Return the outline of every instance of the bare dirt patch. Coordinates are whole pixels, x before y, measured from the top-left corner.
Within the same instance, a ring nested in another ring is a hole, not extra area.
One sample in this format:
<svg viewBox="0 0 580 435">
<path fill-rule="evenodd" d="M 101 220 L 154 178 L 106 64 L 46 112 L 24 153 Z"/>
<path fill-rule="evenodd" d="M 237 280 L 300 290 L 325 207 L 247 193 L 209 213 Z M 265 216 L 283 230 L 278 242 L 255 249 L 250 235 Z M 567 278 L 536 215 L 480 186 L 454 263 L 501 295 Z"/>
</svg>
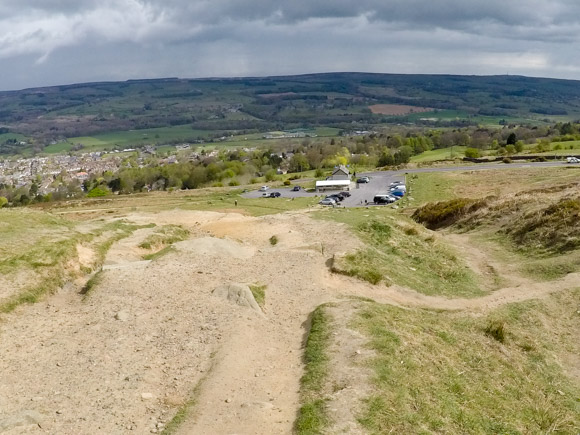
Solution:
<svg viewBox="0 0 580 435">
<path fill-rule="evenodd" d="M 143 229 L 112 246 L 105 263 L 127 266 L 102 271 L 102 277 L 85 300 L 71 284 L 39 304 L 20 307 L 0 323 L 0 374 L 0 416 L 12 418 L 32 410 L 42 417 L 42 428 L 32 425 L 17 428 L 22 432 L 92 434 L 162 431 L 180 408 L 193 399 L 195 404 L 178 433 L 229 433 L 290 434 L 299 408 L 299 383 L 303 370 L 303 350 L 309 314 L 322 303 L 342 301 L 345 296 L 361 296 L 396 305 L 482 312 L 502 303 L 538 297 L 579 284 L 577 274 L 552 282 L 497 290 L 484 298 L 451 300 L 439 297 L 428 297 L 400 287 L 374 286 L 349 277 L 331 275 L 326 262 L 335 254 L 362 244 L 340 224 L 312 219 L 306 213 L 296 212 L 258 218 L 229 213 L 174 210 L 157 213 L 130 213 L 124 218 L 137 224 L 180 225 L 191 230 L 191 239 L 177 243 L 173 251 L 145 265 L 140 260 L 139 244 L 149 232 Z M 331 349 L 339 363 L 332 368 L 334 389 L 329 407 L 336 418 L 336 429 L 357 432 L 356 403 L 348 399 L 360 396 L 357 363 L 362 339 L 347 326 L 347 316 L 338 304 L 335 317 L 340 318 L 340 333 Z M 267 284 L 264 315 L 211 294 L 214 289 L 230 282 Z M 487 264 L 483 252 L 473 252 L 474 262 Z M 274 247 L 268 241 L 274 234 L 279 241 Z"/>
<path fill-rule="evenodd" d="M 413 113 L 420 113 L 433 111 L 434 109 L 426 107 L 404 105 L 388 104 L 378 104 L 369 106 L 369 108 L 374 114 L 395 115 L 407 115 Z"/>
</svg>

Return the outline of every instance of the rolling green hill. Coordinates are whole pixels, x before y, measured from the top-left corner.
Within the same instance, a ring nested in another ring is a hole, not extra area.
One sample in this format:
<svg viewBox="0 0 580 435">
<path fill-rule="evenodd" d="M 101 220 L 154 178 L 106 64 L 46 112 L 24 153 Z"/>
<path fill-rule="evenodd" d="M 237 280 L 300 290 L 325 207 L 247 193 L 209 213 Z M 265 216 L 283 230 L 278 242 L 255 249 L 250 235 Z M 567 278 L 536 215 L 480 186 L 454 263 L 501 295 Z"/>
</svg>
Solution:
<svg viewBox="0 0 580 435">
<path fill-rule="evenodd" d="M 160 141 L 186 141 L 205 140 L 231 134 L 244 134 L 296 128 L 331 127 L 348 130 L 361 129 L 392 123 L 406 123 L 440 126 L 461 126 L 471 124 L 526 123 L 537 124 L 548 121 L 580 119 L 580 85 L 578 81 L 508 76 L 407 75 L 359 73 L 328 73 L 306 75 L 256 78 L 206 79 L 179 79 L 175 78 L 79 84 L 5 92 L 0 92 L 0 127 L 4 133 L 21 134 L 34 139 L 36 146 L 44 147 L 54 140 L 154 128 L 177 128 L 180 134 L 169 134 Z"/>
</svg>

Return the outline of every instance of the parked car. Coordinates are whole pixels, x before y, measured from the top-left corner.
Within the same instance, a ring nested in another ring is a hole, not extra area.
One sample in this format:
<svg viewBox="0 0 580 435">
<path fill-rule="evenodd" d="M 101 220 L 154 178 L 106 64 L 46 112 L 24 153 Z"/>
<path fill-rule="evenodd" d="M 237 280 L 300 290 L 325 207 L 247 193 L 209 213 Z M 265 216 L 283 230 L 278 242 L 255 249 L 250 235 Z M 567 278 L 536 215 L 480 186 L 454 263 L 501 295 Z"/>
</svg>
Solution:
<svg viewBox="0 0 580 435">
<path fill-rule="evenodd" d="M 389 204 L 397 201 L 397 200 L 393 195 L 387 194 L 379 194 L 374 196 L 373 202 L 376 204 Z"/>
<path fill-rule="evenodd" d="M 333 195 L 329 195 L 325 197 L 328 198 L 335 200 L 335 202 L 339 202 L 343 200 L 344 198 L 341 196 L 337 194 L 331 194 Z"/>
<path fill-rule="evenodd" d="M 263 192 L 267 191 L 269 188 L 268 186 L 261 186 L 259 190 Z"/>
<path fill-rule="evenodd" d="M 350 197 L 351 195 L 351 193 L 346 191 L 342 192 L 339 193 L 344 197 Z"/>
<path fill-rule="evenodd" d="M 370 182 L 370 178 L 366 176 L 362 177 L 361 177 L 357 179 L 357 183 L 368 183 Z"/>
<path fill-rule="evenodd" d="M 301 187 L 299 186 L 294 186 L 291 190 L 292 191 L 296 191 L 294 192 L 299 191 L 301 190 Z"/>
<path fill-rule="evenodd" d="M 579 159 L 575 157 L 567 157 L 567 163 L 580 163 L 580 159 Z"/>
<path fill-rule="evenodd" d="M 390 183 L 390 187 L 393 187 L 399 185 L 404 184 L 403 182 L 399 181 L 394 181 Z"/>
<path fill-rule="evenodd" d="M 319 202 L 319 204 L 324 205 L 329 205 L 333 206 L 336 205 L 336 201 L 333 199 L 328 197 L 323 199 Z"/>
<path fill-rule="evenodd" d="M 405 191 L 401 190 L 395 190 L 391 191 L 391 194 L 398 197 L 403 197 L 405 195 Z"/>
<path fill-rule="evenodd" d="M 393 190 L 401 190 L 406 191 L 406 186 L 403 184 L 398 184 L 400 185 L 391 186 L 390 188 L 391 192 Z"/>
<path fill-rule="evenodd" d="M 281 193 L 279 192 L 271 192 L 269 195 L 270 198 L 276 198 L 281 196 Z"/>
</svg>

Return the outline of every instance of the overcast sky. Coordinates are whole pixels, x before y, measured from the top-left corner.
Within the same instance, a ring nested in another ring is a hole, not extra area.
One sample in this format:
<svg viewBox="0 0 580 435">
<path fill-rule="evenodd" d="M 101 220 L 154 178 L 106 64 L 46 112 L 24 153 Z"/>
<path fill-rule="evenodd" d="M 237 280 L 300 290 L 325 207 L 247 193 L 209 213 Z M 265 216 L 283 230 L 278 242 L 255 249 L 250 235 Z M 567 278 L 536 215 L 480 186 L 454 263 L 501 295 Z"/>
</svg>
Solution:
<svg viewBox="0 0 580 435">
<path fill-rule="evenodd" d="M 575 0 L 179 0 L 0 0 L 0 89 L 5 90 L 59 84 L 138 78 L 173 77 L 185 78 L 278 75 L 338 71 L 382 72 L 387 73 L 516 74 L 532 76 L 580 79 L 580 1 Z"/>
</svg>

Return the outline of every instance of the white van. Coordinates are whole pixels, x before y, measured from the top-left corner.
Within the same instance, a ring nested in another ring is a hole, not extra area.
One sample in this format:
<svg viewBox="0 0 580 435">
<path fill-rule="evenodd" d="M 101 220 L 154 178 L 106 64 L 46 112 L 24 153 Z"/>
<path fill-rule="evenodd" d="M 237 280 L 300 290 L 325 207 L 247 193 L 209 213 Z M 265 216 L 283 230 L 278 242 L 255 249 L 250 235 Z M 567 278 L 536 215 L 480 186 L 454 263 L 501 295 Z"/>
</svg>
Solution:
<svg viewBox="0 0 580 435">
<path fill-rule="evenodd" d="M 578 158 L 574 157 L 567 157 L 567 163 L 580 163 L 580 160 Z"/>
</svg>

